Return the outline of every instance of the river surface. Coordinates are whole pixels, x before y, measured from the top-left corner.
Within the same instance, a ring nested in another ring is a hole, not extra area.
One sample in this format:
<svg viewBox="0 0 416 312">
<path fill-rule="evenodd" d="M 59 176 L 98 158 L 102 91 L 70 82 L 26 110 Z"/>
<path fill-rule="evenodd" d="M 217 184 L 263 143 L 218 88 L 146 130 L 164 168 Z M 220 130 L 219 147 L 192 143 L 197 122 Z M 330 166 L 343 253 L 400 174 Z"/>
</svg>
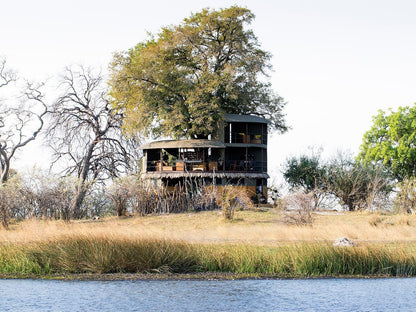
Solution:
<svg viewBox="0 0 416 312">
<path fill-rule="evenodd" d="M 416 311 L 416 278 L 397 278 L 395 279 L 319 279 L 297 280 L 245 280 L 223 281 L 77 281 L 26 280 L 0 280 L 0 311 L 101 311 L 234 311 Z"/>
</svg>

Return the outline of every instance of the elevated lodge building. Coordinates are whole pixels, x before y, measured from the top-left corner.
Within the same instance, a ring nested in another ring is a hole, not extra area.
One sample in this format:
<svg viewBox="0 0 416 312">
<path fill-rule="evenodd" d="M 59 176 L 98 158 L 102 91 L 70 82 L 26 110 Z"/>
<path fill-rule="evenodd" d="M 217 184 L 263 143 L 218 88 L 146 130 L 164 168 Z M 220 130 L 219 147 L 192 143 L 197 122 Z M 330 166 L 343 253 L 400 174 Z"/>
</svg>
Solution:
<svg viewBox="0 0 416 312">
<path fill-rule="evenodd" d="M 224 124 L 217 137 L 212 139 L 166 140 L 155 141 L 141 146 L 144 155 L 143 160 L 143 173 L 142 178 L 148 180 L 155 185 L 169 189 L 179 185 L 183 185 L 185 179 L 200 179 L 207 185 L 216 185 L 217 189 L 227 185 L 232 185 L 237 188 L 243 188 L 252 199 L 267 198 L 267 181 L 269 177 L 267 173 L 267 130 L 269 121 L 260 117 L 249 115 L 226 114 Z"/>
</svg>

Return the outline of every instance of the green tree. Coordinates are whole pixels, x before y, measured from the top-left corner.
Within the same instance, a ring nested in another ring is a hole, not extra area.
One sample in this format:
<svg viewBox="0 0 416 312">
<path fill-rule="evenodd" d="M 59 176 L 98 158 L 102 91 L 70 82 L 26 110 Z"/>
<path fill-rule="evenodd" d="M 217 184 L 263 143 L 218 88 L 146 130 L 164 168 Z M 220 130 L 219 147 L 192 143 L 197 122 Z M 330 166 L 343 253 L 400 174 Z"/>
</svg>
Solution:
<svg viewBox="0 0 416 312">
<path fill-rule="evenodd" d="M 323 182 L 326 178 L 326 170 L 324 166 L 320 163 L 320 159 L 319 155 L 314 155 L 310 156 L 306 155 L 302 155 L 298 158 L 294 157 L 289 158 L 286 162 L 284 170 L 283 175 L 286 181 L 289 185 L 291 189 L 300 189 L 307 193 L 311 192 L 318 188 L 323 188 Z"/>
<path fill-rule="evenodd" d="M 271 84 L 264 79 L 271 68 L 270 61 L 271 55 L 260 48 L 258 40 L 251 30 L 245 28 L 255 19 L 250 10 L 236 6 L 225 9 L 215 10 L 205 9 L 184 19 L 181 24 L 162 28 L 161 32 L 124 53 L 117 53 L 111 65 L 110 94 L 116 107 L 125 114 L 124 127 L 131 133 L 137 132 L 143 135 L 201 138 L 214 133 L 225 113 L 252 114 L 268 118 L 276 130 L 284 133 L 287 129 L 283 115 L 284 100 L 271 90 Z"/>
<path fill-rule="evenodd" d="M 326 187 L 325 181 L 327 181 L 326 177 L 327 175 L 325 165 L 321 164 L 320 154 L 315 153 L 311 155 L 302 155 L 298 158 L 294 157 L 287 159 L 283 173 L 283 176 L 285 180 L 289 185 L 292 191 L 298 189 L 302 191 L 306 194 L 313 194 L 314 209 L 318 208 L 322 199 L 324 198 L 326 193 L 324 191 Z"/>
<path fill-rule="evenodd" d="M 356 162 L 352 156 L 341 152 L 331 160 L 326 162 L 322 162 L 319 154 L 303 155 L 298 158 L 294 157 L 288 159 L 283 174 L 284 178 L 292 190 L 300 190 L 304 193 L 310 195 L 315 209 L 321 205 L 330 197 L 336 198 L 340 204 L 350 211 L 362 209 L 371 209 L 384 207 L 388 197 L 392 190 L 391 178 L 381 166 Z"/>
<path fill-rule="evenodd" d="M 363 141 L 358 159 L 365 163 L 380 163 L 390 170 L 398 181 L 402 181 L 407 178 L 415 177 L 416 171 L 416 106 L 411 107 L 400 107 L 395 113 L 391 110 L 388 112 L 380 111 L 373 119 L 373 125 L 371 129 L 365 133 Z"/>
<path fill-rule="evenodd" d="M 410 213 L 414 213 L 416 208 L 416 178 L 407 178 L 397 184 L 397 189 L 398 189 L 396 197 L 394 201 L 394 208 L 397 212 Z"/>
</svg>

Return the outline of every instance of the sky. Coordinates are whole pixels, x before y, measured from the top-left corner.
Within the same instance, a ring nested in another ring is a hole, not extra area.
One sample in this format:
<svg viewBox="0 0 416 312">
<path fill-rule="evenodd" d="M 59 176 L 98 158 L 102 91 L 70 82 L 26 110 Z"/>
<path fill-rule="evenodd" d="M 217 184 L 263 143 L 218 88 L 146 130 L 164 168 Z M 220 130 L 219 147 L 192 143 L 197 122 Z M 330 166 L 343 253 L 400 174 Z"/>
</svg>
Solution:
<svg viewBox="0 0 416 312">
<path fill-rule="evenodd" d="M 17 70 L 20 76 L 36 80 L 40 80 L 59 75 L 65 66 L 79 64 L 101 68 L 105 72 L 115 52 L 125 51 L 146 39 L 149 32 L 156 33 L 164 26 L 178 24 L 186 17 L 207 7 L 217 9 L 237 5 L 249 8 L 257 16 L 250 26 L 259 40 L 261 47 L 273 55 L 271 62 L 273 67 L 269 78 L 274 91 L 286 99 L 286 121 L 292 129 L 283 135 L 271 134 L 269 141 L 269 169 L 272 183 L 280 183 L 282 166 L 287 158 L 307 153 L 310 148 L 322 148 L 324 157 L 330 157 L 341 151 L 357 154 L 364 134 L 371 126 L 373 117 L 378 111 L 413 105 L 416 101 L 416 2 L 412 0 L 313 0 L 243 0 L 239 1 L 165 0 L 152 1 L 128 0 L 74 0 L 70 1 L 42 0 L 16 0 L 3 3 L 0 21 L 0 56 L 7 58 L 8 65 Z M 47 152 L 35 143 L 19 154 L 21 164 L 44 166 Z"/>
</svg>

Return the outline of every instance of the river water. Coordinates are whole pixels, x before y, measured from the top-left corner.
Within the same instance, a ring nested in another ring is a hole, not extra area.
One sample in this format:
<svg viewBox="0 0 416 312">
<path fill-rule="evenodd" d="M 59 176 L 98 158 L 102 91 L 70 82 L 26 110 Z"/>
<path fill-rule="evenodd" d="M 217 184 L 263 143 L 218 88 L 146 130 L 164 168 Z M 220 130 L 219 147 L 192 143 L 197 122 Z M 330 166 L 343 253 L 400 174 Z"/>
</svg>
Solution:
<svg viewBox="0 0 416 312">
<path fill-rule="evenodd" d="M 40 280 L 0 280 L 0 311 L 115 311 L 284 311 L 416 311 L 416 278 L 394 279 L 328 279 L 282 280 L 190 281 L 65 281 Z"/>
</svg>

